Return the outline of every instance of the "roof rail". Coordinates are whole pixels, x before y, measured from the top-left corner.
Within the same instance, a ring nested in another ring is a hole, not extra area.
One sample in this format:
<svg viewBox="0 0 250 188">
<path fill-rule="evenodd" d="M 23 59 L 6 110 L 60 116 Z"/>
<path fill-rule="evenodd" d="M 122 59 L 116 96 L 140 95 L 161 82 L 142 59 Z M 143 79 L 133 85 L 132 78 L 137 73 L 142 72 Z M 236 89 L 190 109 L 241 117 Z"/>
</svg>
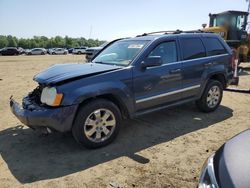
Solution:
<svg viewBox="0 0 250 188">
<path fill-rule="evenodd" d="M 158 31 L 154 32 L 144 33 L 142 35 L 138 35 L 137 37 L 150 35 L 163 33 L 164 34 L 174 34 L 178 32 L 179 34 L 180 30 L 170 30 L 168 31 Z"/>
<path fill-rule="evenodd" d="M 136 37 L 140 37 L 149 35 L 160 34 L 160 33 L 167 34 L 173 34 L 188 33 L 211 33 L 213 32 L 209 32 L 198 29 L 199 30 L 190 30 L 184 31 L 177 29 L 178 30 L 166 31 L 160 31 L 145 33 L 141 35 L 137 35 Z"/>
</svg>

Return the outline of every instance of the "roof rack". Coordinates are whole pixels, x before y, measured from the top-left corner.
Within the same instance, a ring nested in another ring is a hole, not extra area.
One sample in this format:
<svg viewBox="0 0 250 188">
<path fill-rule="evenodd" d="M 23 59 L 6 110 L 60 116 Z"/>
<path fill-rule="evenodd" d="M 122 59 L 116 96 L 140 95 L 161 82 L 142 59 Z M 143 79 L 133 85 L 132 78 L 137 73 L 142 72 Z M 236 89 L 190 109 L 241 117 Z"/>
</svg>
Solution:
<svg viewBox="0 0 250 188">
<path fill-rule="evenodd" d="M 198 29 L 199 30 L 192 30 L 184 31 L 177 29 L 178 30 L 168 31 L 159 31 L 147 33 L 145 33 L 141 35 L 137 35 L 136 37 L 139 37 L 151 35 L 163 33 L 164 34 L 173 34 L 188 33 L 211 33 L 213 32 L 209 32 Z"/>
</svg>

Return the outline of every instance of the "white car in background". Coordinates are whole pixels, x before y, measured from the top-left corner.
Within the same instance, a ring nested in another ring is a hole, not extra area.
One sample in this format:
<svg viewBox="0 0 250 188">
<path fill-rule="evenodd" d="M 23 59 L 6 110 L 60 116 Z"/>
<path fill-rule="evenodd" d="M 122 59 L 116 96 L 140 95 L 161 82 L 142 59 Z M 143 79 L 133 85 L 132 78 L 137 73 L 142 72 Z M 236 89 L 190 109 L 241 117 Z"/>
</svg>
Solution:
<svg viewBox="0 0 250 188">
<path fill-rule="evenodd" d="M 78 48 L 74 48 L 72 52 L 74 54 L 85 54 L 87 47 L 76 47 Z"/>
<path fill-rule="evenodd" d="M 25 54 L 30 55 L 45 55 L 47 52 L 47 50 L 43 48 L 34 48 L 25 52 L 27 53 Z"/>
<path fill-rule="evenodd" d="M 50 50 L 49 53 L 53 55 L 67 55 L 68 54 L 68 50 L 63 48 L 54 48 Z"/>
</svg>

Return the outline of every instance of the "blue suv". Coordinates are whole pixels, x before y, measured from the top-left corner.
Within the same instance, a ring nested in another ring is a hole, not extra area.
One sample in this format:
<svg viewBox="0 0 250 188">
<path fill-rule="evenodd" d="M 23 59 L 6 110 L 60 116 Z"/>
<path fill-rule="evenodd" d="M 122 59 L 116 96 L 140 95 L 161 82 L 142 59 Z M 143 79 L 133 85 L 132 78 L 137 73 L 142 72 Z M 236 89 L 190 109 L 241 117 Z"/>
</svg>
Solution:
<svg viewBox="0 0 250 188">
<path fill-rule="evenodd" d="M 76 141 L 88 148 L 96 148 L 109 144 L 118 134 L 122 119 L 135 117 L 142 114 L 196 100 L 197 107 L 204 112 L 211 112 L 217 109 L 222 99 L 223 91 L 232 80 L 233 76 L 233 60 L 231 48 L 220 37 L 211 33 L 189 33 L 177 31 L 163 34 L 145 34 L 132 38 L 119 40 L 111 43 L 103 49 L 93 58 L 91 63 L 81 64 L 63 64 L 55 65 L 36 75 L 34 79 L 38 84 L 37 88 L 25 97 L 20 106 L 11 96 L 10 105 L 12 111 L 19 120 L 31 128 L 44 130 L 49 132 L 53 131 L 66 132 L 71 131 Z"/>
</svg>

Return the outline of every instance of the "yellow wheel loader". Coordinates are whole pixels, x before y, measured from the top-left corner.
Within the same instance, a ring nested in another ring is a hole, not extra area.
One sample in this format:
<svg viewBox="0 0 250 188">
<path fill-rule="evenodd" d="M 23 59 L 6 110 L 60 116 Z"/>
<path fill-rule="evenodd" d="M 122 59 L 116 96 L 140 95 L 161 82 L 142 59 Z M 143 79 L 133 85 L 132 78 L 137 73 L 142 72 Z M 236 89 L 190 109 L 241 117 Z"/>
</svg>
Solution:
<svg viewBox="0 0 250 188">
<path fill-rule="evenodd" d="M 230 47 L 234 48 L 237 52 L 237 56 L 239 60 L 239 64 L 241 62 L 249 62 L 250 60 L 250 36 L 247 31 L 246 29 L 248 22 L 248 17 L 249 13 L 248 12 L 238 11 L 227 11 L 222 13 L 214 14 L 209 14 L 210 19 L 209 23 L 209 27 L 206 28 L 206 24 L 203 24 L 203 31 L 210 32 L 218 33 L 229 45 Z"/>
</svg>

